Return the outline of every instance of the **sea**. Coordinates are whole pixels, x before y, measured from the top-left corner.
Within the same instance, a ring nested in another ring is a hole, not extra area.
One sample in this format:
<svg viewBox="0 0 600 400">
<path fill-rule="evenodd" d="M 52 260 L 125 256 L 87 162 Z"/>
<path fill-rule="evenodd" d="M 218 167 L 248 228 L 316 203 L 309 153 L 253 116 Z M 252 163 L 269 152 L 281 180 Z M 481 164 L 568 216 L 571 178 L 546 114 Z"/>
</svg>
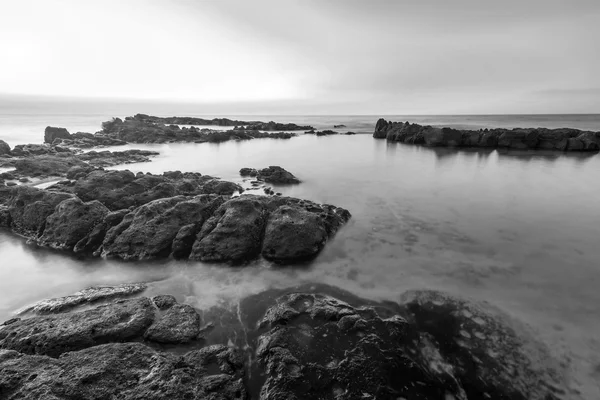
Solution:
<svg viewBox="0 0 600 400">
<path fill-rule="evenodd" d="M 7 231 L 0 231 L 0 321 L 13 317 L 20 308 L 46 298 L 67 295 L 89 286 L 145 281 L 150 283 L 149 294 L 170 293 L 199 308 L 236 304 L 243 297 L 270 288 L 315 282 L 337 286 L 369 299 L 394 301 L 406 290 L 424 288 L 442 290 L 495 305 L 530 328 L 570 373 L 570 388 L 565 398 L 600 399 L 600 216 L 600 154 L 551 152 L 505 152 L 425 148 L 377 140 L 371 137 L 377 118 L 459 128 L 567 127 L 600 131 L 600 115 L 373 115 L 367 116 L 223 115 L 230 118 L 310 124 L 316 128 L 352 131 L 358 135 L 325 136 L 303 135 L 287 140 L 260 139 L 216 144 L 153 144 L 121 146 L 156 150 L 161 153 L 152 162 L 126 165 L 114 168 L 157 173 L 169 170 L 195 171 L 242 183 L 238 170 L 243 167 L 282 166 L 304 181 L 301 185 L 274 188 L 286 195 L 342 206 L 350 211 L 353 219 L 341 229 L 314 261 L 306 265 L 281 267 L 262 261 L 235 267 L 197 262 L 122 262 L 111 260 L 86 260 L 27 244 L 25 240 Z M 45 126 L 61 126 L 71 131 L 98 132 L 102 121 L 139 112 L 163 116 L 177 115 L 215 117 L 191 110 L 157 106 L 152 109 L 127 110 L 118 115 L 114 110 L 84 109 L 0 108 L 0 138 L 12 145 L 23 143 L 42 143 Z"/>
</svg>

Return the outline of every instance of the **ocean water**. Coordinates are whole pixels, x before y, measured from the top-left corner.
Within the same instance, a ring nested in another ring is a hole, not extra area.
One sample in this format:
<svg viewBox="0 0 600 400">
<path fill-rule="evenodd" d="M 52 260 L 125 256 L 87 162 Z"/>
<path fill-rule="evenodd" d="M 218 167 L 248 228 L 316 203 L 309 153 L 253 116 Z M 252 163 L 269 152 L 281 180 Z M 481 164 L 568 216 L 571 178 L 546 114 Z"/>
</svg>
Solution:
<svg viewBox="0 0 600 400">
<path fill-rule="evenodd" d="M 261 261 L 242 267 L 171 261 L 128 263 L 104 260 L 81 260 L 61 253 L 28 245 L 22 238 L 0 230 L 0 320 L 9 318 L 20 308 L 43 298 L 65 295 L 90 285 L 140 281 L 151 282 L 150 293 L 170 292 L 200 309 L 217 304 L 233 304 L 243 297 L 270 287 L 284 287 L 306 282 L 321 282 L 341 287 L 365 298 L 395 300 L 405 290 L 420 288 L 439 289 L 492 303 L 530 326 L 569 370 L 573 390 L 566 398 L 581 399 L 600 399 L 600 212 L 600 193 L 596 184 L 600 163 L 600 155 L 527 152 L 467 151 L 418 147 L 376 140 L 366 135 L 318 137 L 306 134 L 289 140 L 259 140 L 213 144 L 130 145 L 118 148 L 145 148 L 161 152 L 152 162 L 115 167 L 157 173 L 169 170 L 195 171 L 241 182 L 238 172 L 241 167 L 283 166 L 304 181 L 301 185 L 275 188 L 284 194 L 346 207 L 353 217 L 312 263 L 293 267 L 280 267 Z M 457 127 L 573 127 L 600 131 L 600 115 L 544 116 L 392 116 L 387 119 Z M 12 144 L 42 141 L 45 125 L 62 126 L 74 131 L 96 131 L 111 114 L 28 114 L 0 114 L 0 138 Z M 341 123 L 357 133 L 372 133 L 378 116 L 234 116 L 230 117 L 310 124 L 321 130 Z"/>
</svg>

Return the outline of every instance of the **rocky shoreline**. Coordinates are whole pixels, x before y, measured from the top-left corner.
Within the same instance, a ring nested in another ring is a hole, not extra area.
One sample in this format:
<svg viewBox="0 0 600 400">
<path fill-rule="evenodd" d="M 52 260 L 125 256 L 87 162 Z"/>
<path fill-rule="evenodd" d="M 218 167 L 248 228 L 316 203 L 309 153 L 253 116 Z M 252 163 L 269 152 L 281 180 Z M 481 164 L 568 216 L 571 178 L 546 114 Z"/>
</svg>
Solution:
<svg viewBox="0 0 600 400">
<path fill-rule="evenodd" d="M 377 139 L 385 139 L 389 141 L 437 147 L 463 147 L 497 149 L 524 150 L 550 150 L 567 151 L 596 152 L 600 150 L 600 132 L 585 131 L 567 128 L 556 129 L 538 128 L 493 129 L 467 130 L 460 130 L 446 127 L 442 128 L 412 124 L 408 122 L 394 122 L 378 119 L 373 136 Z"/>
<path fill-rule="evenodd" d="M 413 291 L 399 295 L 399 302 L 380 303 L 361 299 L 340 289 L 323 285 L 306 285 L 294 288 L 270 290 L 244 298 L 230 308 L 197 309 L 168 294 L 146 297 L 143 292 L 110 295 L 110 288 L 100 288 L 106 296 L 95 296 L 92 288 L 73 305 L 72 296 L 49 301 L 56 307 L 35 312 L 35 307 L 0 326 L 0 394 L 3 399 L 95 399 L 99 398 L 144 399 L 309 399 L 474 399 L 555 400 L 563 397 L 565 381 L 562 370 L 547 348 L 535 340 L 522 324 L 489 305 L 430 290 Z"/>
</svg>

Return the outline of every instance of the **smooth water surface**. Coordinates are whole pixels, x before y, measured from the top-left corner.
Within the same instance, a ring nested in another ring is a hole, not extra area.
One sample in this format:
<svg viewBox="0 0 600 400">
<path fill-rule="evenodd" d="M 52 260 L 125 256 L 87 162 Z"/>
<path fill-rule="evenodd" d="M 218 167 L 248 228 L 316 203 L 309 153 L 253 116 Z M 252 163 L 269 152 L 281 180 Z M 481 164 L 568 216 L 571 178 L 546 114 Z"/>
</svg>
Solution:
<svg viewBox="0 0 600 400">
<path fill-rule="evenodd" d="M 600 212 L 600 192 L 596 185 L 600 162 L 600 154 L 508 153 L 435 149 L 391 143 L 367 135 L 319 137 L 304 135 L 288 140 L 263 139 L 215 144 L 130 145 L 123 148 L 153 149 L 162 153 L 151 162 L 118 167 L 139 171 L 159 173 L 169 170 L 195 171 L 241 182 L 238 172 L 241 167 L 283 166 L 304 181 L 301 185 L 275 188 L 284 194 L 345 207 L 352 213 L 352 219 L 334 238 L 315 261 L 307 265 L 281 268 L 262 261 L 243 267 L 172 261 L 129 263 L 101 260 L 81 260 L 53 251 L 35 248 L 8 232 L 0 232 L 0 320 L 8 318 L 19 308 L 43 298 L 69 294 L 89 285 L 152 280 L 151 293 L 169 292 L 200 308 L 230 302 L 265 289 L 315 281 L 339 286 L 366 298 L 395 300 L 404 290 L 420 288 L 439 289 L 488 301 L 530 325 L 572 372 L 574 385 L 586 399 L 600 398 Z M 349 130 L 361 124 L 371 130 L 376 120 L 356 117 L 346 120 Z M 344 123 L 343 117 L 334 117 L 322 126 Z"/>
</svg>

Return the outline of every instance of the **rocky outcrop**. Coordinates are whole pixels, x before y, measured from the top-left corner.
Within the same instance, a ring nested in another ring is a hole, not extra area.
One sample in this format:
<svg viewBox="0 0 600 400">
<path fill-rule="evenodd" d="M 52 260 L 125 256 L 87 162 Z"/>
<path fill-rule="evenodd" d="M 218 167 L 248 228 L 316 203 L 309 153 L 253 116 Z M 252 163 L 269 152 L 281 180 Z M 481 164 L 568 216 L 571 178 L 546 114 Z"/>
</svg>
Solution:
<svg viewBox="0 0 600 400">
<path fill-rule="evenodd" d="M 272 122 L 265 123 L 258 121 L 234 121 L 223 119 L 206 120 L 201 118 L 187 117 L 173 117 L 165 118 L 138 114 L 133 117 L 128 117 L 123 120 L 118 118 L 102 123 L 103 130 L 95 135 L 132 143 L 155 143 L 188 142 L 202 143 L 207 142 L 222 142 L 230 140 L 248 140 L 260 138 L 290 139 L 296 134 L 282 131 L 304 130 L 313 128 L 294 124 L 284 124 Z M 235 128 L 228 130 L 222 130 L 200 129 L 194 126 L 188 127 L 182 127 L 178 125 L 208 125 L 231 126 Z"/>
<path fill-rule="evenodd" d="M 230 195 L 244 190 L 235 183 L 219 180 L 210 176 L 193 173 L 180 174 L 166 173 L 162 175 L 145 174 L 141 173 L 137 175 L 128 170 L 95 170 L 77 180 L 72 182 L 62 182 L 52 186 L 50 190 L 57 191 L 70 192 L 75 194 L 84 201 L 98 200 L 111 210 L 118 210 L 133 207 L 137 207 L 155 200 L 182 195 L 187 196 L 206 194 Z"/>
<path fill-rule="evenodd" d="M 68 150 L 55 151 L 59 146 L 38 146 L 44 151 L 39 154 L 23 153 L 19 156 L 8 158 L 2 162 L 0 166 L 14 168 L 14 170 L 1 175 L 8 179 L 18 180 L 16 179 L 35 178 L 39 179 L 57 177 L 66 177 L 70 179 L 81 176 L 80 172 L 89 172 L 97 168 L 107 167 L 116 165 L 151 161 L 150 157 L 158 155 L 158 152 L 141 150 L 109 151 L 78 153 Z"/>
<path fill-rule="evenodd" d="M 6 155 L 10 155 L 11 151 L 11 150 L 10 146 L 5 142 L 6 141 L 0 140 L 0 156 Z"/>
<path fill-rule="evenodd" d="M 314 134 L 317 136 L 323 136 L 336 135 L 339 133 L 336 131 L 329 130 L 317 131 L 312 130 L 310 131 L 304 132 L 307 134 Z"/>
<path fill-rule="evenodd" d="M 245 177 L 247 176 L 254 177 L 258 180 L 274 184 L 298 184 L 302 182 L 292 174 L 283 168 L 279 166 L 269 166 L 269 167 L 258 170 L 250 168 L 242 168 L 240 171 L 240 175 Z"/>
<path fill-rule="evenodd" d="M 129 260 L 169 258 L 239 263 L 253 260 L 262 254 L 264 258 L 280 263 L 292 263 L 313 258 L 321 251 L 325 244 L 350 217 L 350 212 L 341 208 L 288 197 L 243 195 L 231 198 L 232 193 L 243 190 L 238 185 L 196 173 L 168 172 L 162 175 L 142 174 L 135 175 L 128 170 L 114 171 L 94 170 L 90 172 L 69 170 L 75 177 L 83 175 L 74 181 L 62 181 L 45 190 L 28 187 L 5 188 L 0 193 L 0 222 L 40 245 L 78 253 Z"/>
<path fill-rule="evenodd" d="M 141 343 L 110 343 L 67 354 L 57 359 L 45 356 L 34 356 L 21 354 L 14 351 L 0 350 L 0 391 L 3 399 L 12 400 L 105 399 L 135 400 L 144 399 L 167 400 L 186 399 L 242 400 L 247 398 L 242 378 L 243 372 L 237 353 L 223 345 L 190 352 L 180 356 L 155 350 Z"/>
<path fill-rule="evenodd" d="M 45 128 L 44 137 L 44 142 L 49 144 L 53 143 L 55 139 L 70 139 L 71 136 L 67 129 L 58 127 L 51 127 L 49 126 Z"/>
<path fill-rule="evenodd" d="M 113 286 L 104 286 L 90 287 L 77 292 L 71 295 L 43 300 L 21 310 L 20 313 L 32 313 L 41 314 L 61 312 L 67 310 L 86 304 L 90 304 L 103 301 L 132 296 L 145 290 L 148 285 L 141 283 L 133 283 L 131 284 L 124 284 Z"/>
<path fill-rule="evenodd" d="M 159 117 L 142 114 L 136 114 L 135 116 L 126 118 L 125 121 L 134 120 L 149 123 L 171 125 L 205 125 L 228 126 L 236 127 L 242 130 L 282 131 L 295 130 L 304 130 L 313 129 L 309 126 L 301 126 L 291 123 L 277 123 L 273 121 L 268 122 L 254 121 L 247 121 L 233 120 L 226 118 L 222 118 L 206 119 L 194 117 Z M 116 119 L 107 123 L 107 127 L 114 127 L 114 123 L 122 120 Z"/>
<path fill-rule="evenodd" d="M 123 399 L 156 398 L 186 398 L 243 399 L 247 397 L 265 399 L 425 399 L 558 400 L 567 389 L 563 371 L 546 346 L 531 336 L 524 325 L 489 305 L 435 291 L 412 291 L 401 295 L 399 303 L 366 301 L 343 290 L 320 284 L 307 284 L 296 288 L 272 289 L 247 297 L 230 309 L 203 310 L 203 317 L 191 306 L 179 303 L 171 295 L 118 300 L 90 309 L 7 321 L 0 328 L 0 392 L 5 399 L 38 399 L 61 398 L 93 399 L 118 397 Z M 200 340 L 203 322 L 220 328 L 213 334 L 207 332 L 210 346 Z"/>
<path fill-rule="evenodd" d="M 399 122 L 389 122 L 383 119 L 378 119 L 373 136 L 375 138 L 411 144 L 420 144 L 435 147 L 463 147 L 534 150 L 587 151 L 600 151 L 600 132 L 580 131 L 582 130 L 564 128 L 560 129 L 535 128 L 521 129 L 488 129 L 476 131 L 470 130 L 460 130 L 449 128 L 442 128 Z"/>
</svg>

